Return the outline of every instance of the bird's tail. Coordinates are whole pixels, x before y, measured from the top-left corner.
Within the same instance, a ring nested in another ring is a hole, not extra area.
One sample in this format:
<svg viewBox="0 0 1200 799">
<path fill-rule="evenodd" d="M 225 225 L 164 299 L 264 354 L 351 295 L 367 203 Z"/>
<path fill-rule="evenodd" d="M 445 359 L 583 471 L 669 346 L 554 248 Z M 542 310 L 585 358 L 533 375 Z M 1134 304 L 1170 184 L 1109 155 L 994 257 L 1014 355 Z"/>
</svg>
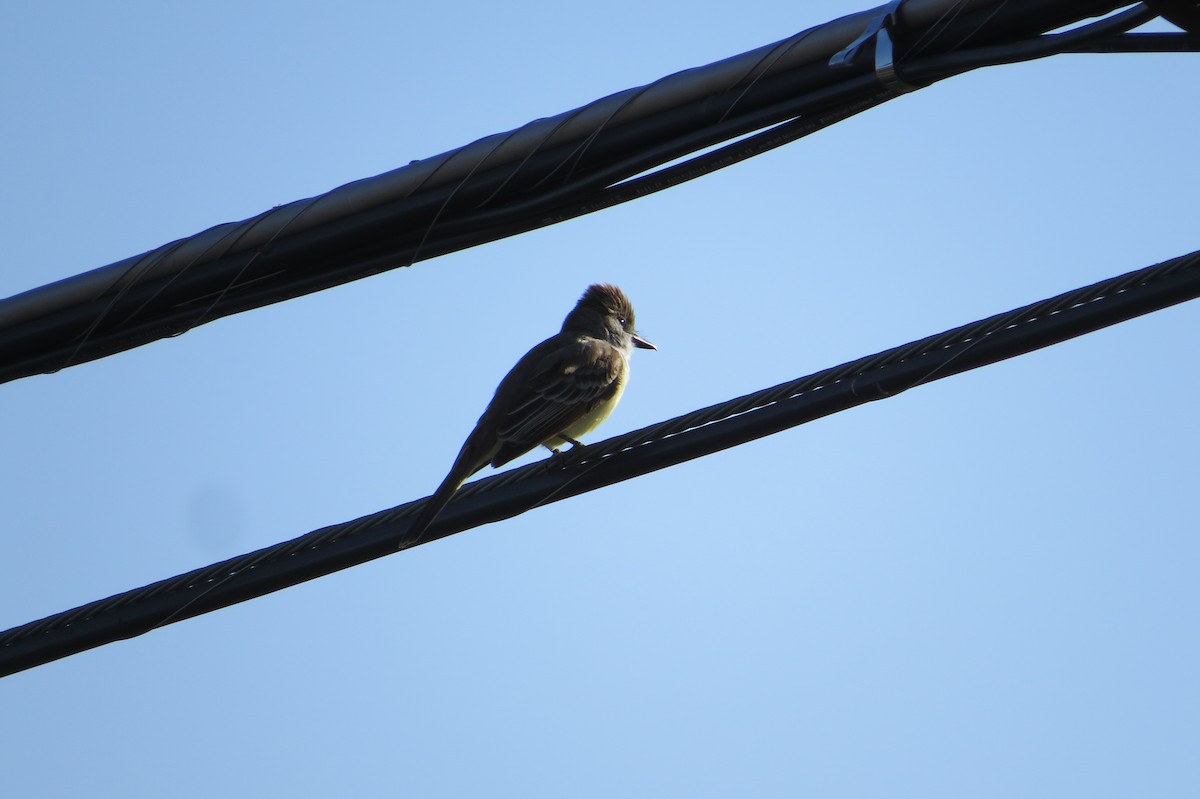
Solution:
<svg viewBox="0 0 1200 799">
<path fill-rule="evenodd" d="M 452 498 L 455 493 L 465 480 L 488 463 L 488 458 L 483 458 L 476 452 L 472 441 L 468 439 L 455 461 L 450 471 L 434 493 L 427 499 L 410 526 L 406 539 L 398 548 L 405 549 L 422 543 L 422 536 Z"/>
</svg>

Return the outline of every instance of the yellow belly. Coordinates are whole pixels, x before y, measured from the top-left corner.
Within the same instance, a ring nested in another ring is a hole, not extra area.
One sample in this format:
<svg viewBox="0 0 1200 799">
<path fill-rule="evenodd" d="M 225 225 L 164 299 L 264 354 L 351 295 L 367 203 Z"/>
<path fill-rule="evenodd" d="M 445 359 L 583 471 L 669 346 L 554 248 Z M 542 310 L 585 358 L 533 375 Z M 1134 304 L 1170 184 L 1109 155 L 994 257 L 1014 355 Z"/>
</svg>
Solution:
<svg viewBox="0 0 1200 799">
<path fill-rule="evenodd" d="M 616 387 L 611 397 L 599 404 L 589 413 L 559 434 L 548 439 L 543 444 L 553 450 L 567 443 L 567 438 L 578 440 L 595 429 L 608 418 L 617 406 L 623 394 L 628 377 L 629 366 L 627 361 L 618 378 Z"/>
</svg>

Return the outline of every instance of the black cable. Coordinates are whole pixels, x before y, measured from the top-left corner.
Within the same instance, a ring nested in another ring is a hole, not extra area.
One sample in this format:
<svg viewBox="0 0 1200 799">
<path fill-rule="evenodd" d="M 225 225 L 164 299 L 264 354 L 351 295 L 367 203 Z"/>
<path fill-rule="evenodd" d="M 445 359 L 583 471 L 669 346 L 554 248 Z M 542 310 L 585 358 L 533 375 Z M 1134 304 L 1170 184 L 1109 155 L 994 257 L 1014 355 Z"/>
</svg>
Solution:
<svg viewBox="0 0 1200 799">
<path fill-rule="evenodd" d="M 397 241 L 379 258 L 366 258 L 351 247 L 338 257 L 351 265 L 344 268 L 332 264 L 309 279 L 296 279 L 285 296 L 271 283 L 254 290 L 239 290 L 236 301 L 231 301 L 223 313 L 232 313 L 319 290 L 394 267 L 397 260 L 409 264 L 573 218 L 671 187 L 796 140 L 898 96 L 894 89 L 880 86 L 877 77 L 869 73 L 840 82 L 658 145 L 531 199 L 461 217 L 437 225 L 437 235 L 431 238 L 427 229 L 415 246 L 407 249 Z M 1145 21 L 1146 12 L 1135 9 L 1096 24 L 1015 47 L 1007 60 L 1018 61 L 1061 52 Z M 999 48 L 982 48 L 957 54 L 956 72 L 949 73 L 942 58 L 915 61 L 918 68 L 928 64 L 928 71 L 940 73 L 936 80 L 997 62 Z M 756 130 L 779 119 L 796 118 L 686 162 L 622 183 L 622 179 L 718 142 Z M 182 309 L 169 319 L 180 325 L 192 317 L 193 311 Z M 144 334 L 156 337 L 161 318 Z"/>
<path fill-rule="evenodd" d="M 830 67 L 829 58 L 859 37 L 878 15 L 871 10 L 822 25 L 778 43 L 617 94 L 583 107 L 314 198 L 269 211 L 245 222 L 221 226 L 146 254 L 0 303 L 0 381 L 56 369 L 180 333 L 207 321 L 572 217 L 711 171 L 719 161 L 734 162 L 753 148 L 768 149 L 812 129 L 810 116 L 868 107 L 884 99 L 869 59 L 855 59 L 846 67 Z M 900 16 L 918 64 L 966 45 L 1013 46 L 1054 27 L 1128 4 L 1109 0 L 905 0 Z M 781 123 L 785 125 L 686 166 L 621 184 L 641 172 L 699 149 Z M 958 69 L 979 63 L 978 55 L 960 59 Z"/>
<path fill-rule="evenodd" d="M 1079 53 L 1169 53 L 1200 52 L 1200 33 L 1128 33 L 1118 36 L 1114 36 L 1073 46 L 1066 52 Z"/>
<path fill-rule="evenodd" d="M 430 244 L 425 256 L 432 257 L 587 214 L 663 190 L 784 145 L 895 98 L 902 92 L 880 85 L 875 75 L 864 75 L 784 104 L 788 114 L 795 118 L 721 148 L 641 177 L 611 185 L 622 176 L 672 160 L 679 154 L 706 147 L 708 142 L 685 137 L 609 167 L 588 180 L 596 189 L 582 193 L 588 184 L 569 186 L 535 200 L 465 218 L 443 227 L 441 245 Z M 1155 15 L 1142 6 L 1063 34 L 1040 36 L 1038 40 L 1000 48 L 979 48 L 954 54 L 956 71 L 948 72 L 949 63 L 943 56 L 914 61 L 914 71 L 925 73 L 925 80 L 936 81 L 985 66 L 1022 61 L 1067 52 L 1142 52 L 1167 46 L 1165 42 L 1126 44 L 1114 35 L 1152 19 Z M 757 129 L 756 120 L 742 120 L 738 129 L 705 131 L 705 139 L 723 140 L 743 133 L 745 128 Z M 777 110 L 767 109 L 760 115 L 771 118 L 782 116 Z M 1169 44 L 1177 48 L 1185 42 L 1173 36 Z M 495 234 L 495 226 L 504 226 L 504 233 Z"/>
<path fill-rule="evenodd" d="M 605 184 L 597 190 L 573 198 L 566 191 L 541 214 L 554 214 L 521 227 L 521 232 L 606 208 L 669 188 L 797 140 L 899 96 L 899 90 L 880 85 L 874 75 L 866 75 L 825 90 L 813 92 L 788 107 L 798 117 L 724 147 L 645 176 L 613 185 L 601 180 L 593 181 Z M 1143 5 L 1093 24 L 1066 33 L 1041 36 L 1038 40 L 1000 48 L 981 48 L 955 53 L 956 72 L 946 72 L 948 63 L 943 56 L 914 61 L 914 71 L 926 73 L 925 80 L 937 81 L 985 66 L 1029 60 L 1067 52 L 1143 52 L 1171 45 L 1174 50 L 1187 43 L 1173 35 L 1169 42 L 1141 42 L 1128 44 L 1113 36 L 1150 20 L 1155 15 Z M 488 218 L 469 217 L 460 224 L 462 228 L 485 227 L 500 215 L 537 214 L 536 209 L 507 208 Z M 445 253 L 470 246 L 461 239 L 448 243 Z M 632 172 L 628 163 L 609 168 L 614 173 Z M 673 148 L 686 152 L 699 147 L 681 142 Z M 674 158 L 645 159 L 659 164 Z M 1007 61 L 999 62 L 1000 50 L 1006 51 Z M 914 78 L 905 70 L 904 79 Z"/>
<path fill-rule="evenodd" d="M 1147 0 L 1147 4 L 1151 6 L 1166 19 L 1181 28 L 1193 33 L 1200 32 L 1200 3 L 1195 0 Z"/>
<path fill-rule="evenodd" d="M 567 453 L 560 457 L 467 484 L 426 533 L 431 541 L 480 525 L 517 515 L 529 509 L 713 453 L 933 381 L 1031 351 L 1200 296 L 1200 251 L 979 321 Z M 0 633 L 0 677 L 281 589 L 389 554 L 407 538 L 407 526 L 423 499 L 345 523 L 42 619 Z"/>
<path fill-rule="evenodd" d="M 1122 33 L 1156 18 L 1156 13 L 1143 3 L 1102 20 L 1059 34 L 1045 34 L 1029 40 L 1008 44 L 949 53 L 928 58 L 901 70 L 904 79 L 921 83 L 939 80 L 977 68 L 1032 60 L 1069 51 L 1088 42 L 1104 39 Z"/>
</svg>

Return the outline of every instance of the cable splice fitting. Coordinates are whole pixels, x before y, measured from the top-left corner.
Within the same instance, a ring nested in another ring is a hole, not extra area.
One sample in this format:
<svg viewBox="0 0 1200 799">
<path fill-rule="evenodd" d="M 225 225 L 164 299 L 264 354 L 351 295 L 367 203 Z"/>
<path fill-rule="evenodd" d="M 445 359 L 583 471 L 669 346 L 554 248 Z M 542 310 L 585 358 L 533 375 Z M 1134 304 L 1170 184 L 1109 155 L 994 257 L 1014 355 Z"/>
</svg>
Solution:
<svg viewBox="0 0 1200 799">
<path fill-rule="evenodd" d="M 829 65 L 836 68 L 850 66 L 863 48 L 869 41 L 874 40 L 875 60 L 875 72 L 878 79 L 884 87 L 898 94 L 914 91 L 917 87 L 907 83 L 899 77 L 895 62 L 892 32 L 898 24 L 898 12 L 904 0 L 891 0 L 852 43 L 830 58 Z"/>
</svg>

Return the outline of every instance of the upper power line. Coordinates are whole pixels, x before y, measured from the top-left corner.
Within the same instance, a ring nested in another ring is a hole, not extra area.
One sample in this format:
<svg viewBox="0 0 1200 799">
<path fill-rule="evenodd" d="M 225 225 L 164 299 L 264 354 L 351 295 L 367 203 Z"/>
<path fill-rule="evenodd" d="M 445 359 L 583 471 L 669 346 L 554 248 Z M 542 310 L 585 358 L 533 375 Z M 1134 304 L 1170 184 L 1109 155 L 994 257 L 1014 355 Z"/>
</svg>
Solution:
<svg viewBox="0 0 1200 799">
<path fill-rule="evenodd" d="M 0 301 L 0 381 L 52 371 L 128 349 L 219 318 L 574 217 L 677 184 L 780 145 L 918 87 L 981 66 L 1091 48 L 1157 15 L 1145 4 L 1067 33 L 1046 33 L 1130 5 L 1112 0 L 906 0 L 831 21 L 770 45 L 606 97 L 589 104 L 329 192 L 275 208 L 242 222 L 224 224 L 126 260 Z M 693 160 L 669 168 L 662 165 L 691 155 Z M 721 149 L 698 156 L 693 154 L 724 143 Z"/>
</svg>

